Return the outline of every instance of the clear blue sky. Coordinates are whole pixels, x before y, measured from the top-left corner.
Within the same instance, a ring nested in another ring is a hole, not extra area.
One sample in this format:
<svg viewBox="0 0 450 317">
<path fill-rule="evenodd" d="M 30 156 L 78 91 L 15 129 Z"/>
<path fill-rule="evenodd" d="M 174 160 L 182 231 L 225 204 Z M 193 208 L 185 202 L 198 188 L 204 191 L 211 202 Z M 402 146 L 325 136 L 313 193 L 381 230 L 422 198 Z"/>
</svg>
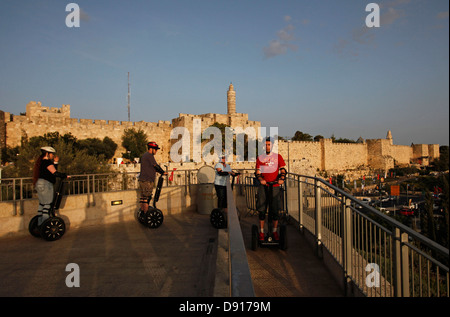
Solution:
<svg viewBox="0 0 450 317">
<path fill-rule="evenodd" d="M 67 0 L 0 0 L 0 109 L 18 115 L 30 100 L 41 101 L 44 106 L 59 107 L 63 104 L 70 104 L 72 118 L 127 120 L 127 71 L 131 74 L 131 121 L 147 121 L 170 120 L 180 113 L 226 113 L 226 92 L 231 81 L 236 89 L 237 112 L 248 113 L 250 120 L 260 121 L 264 127 L 278 127 L 281 136 L 293 136 L 296 131 L 328 137 L 334 134 L 336 138 L 385 138 L 388 130 L 392 131 L 395 144 L 428 143 L 449 144 L 449 6 L 448 0 L 389 0 L 376 2 L 381 7 L 380 28 L 365 27 L 366 5 L 372 1 L 348 0 L 319 0 L 315 1 L 287 0 L 216 0 L 100 1 L 74 0 L 82 10 L 80 28 L 69 28 L 65 25 Z"/>
</svg>

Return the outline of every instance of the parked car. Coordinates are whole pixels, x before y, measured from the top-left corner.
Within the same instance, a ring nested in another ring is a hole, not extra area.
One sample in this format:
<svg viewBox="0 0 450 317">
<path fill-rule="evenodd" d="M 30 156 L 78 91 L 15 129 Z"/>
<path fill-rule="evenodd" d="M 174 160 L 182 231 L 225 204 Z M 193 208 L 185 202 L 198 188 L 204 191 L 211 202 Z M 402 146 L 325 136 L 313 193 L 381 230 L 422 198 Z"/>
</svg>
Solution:
<svg viewBox="0 0 450 317">
<path fill-rule="evenodd" d="M 410 209 L 406 208 L 403 208 L 399 210 L 399 214 L 405 216 L 410 216 L 414 215 L 414 211 Z"/>
</svg>

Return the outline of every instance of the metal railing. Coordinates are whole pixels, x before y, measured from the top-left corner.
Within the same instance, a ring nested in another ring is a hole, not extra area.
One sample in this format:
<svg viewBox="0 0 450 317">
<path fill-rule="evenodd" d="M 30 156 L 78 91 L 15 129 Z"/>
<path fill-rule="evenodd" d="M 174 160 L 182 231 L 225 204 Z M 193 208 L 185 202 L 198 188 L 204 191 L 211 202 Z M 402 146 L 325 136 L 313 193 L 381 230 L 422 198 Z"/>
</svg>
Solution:
<svg viewBox="0 0 450 317">
<path fill-rule="evenodd" d="M 127 172 L 125 173 L 91 174 L 73 175 L 67 180 L 67 185 L 65 188 L 65 195 L 90 194 L 88 193 L 105 192 L 138 189 L 138 181 L 137 177 L 139 173 L 135 172 Z M 0 201 L 14 201 L 34 198 L 35 195 L 31 176 L 24 178 L 5 178 L 0 180 Z M 196 171 L 190 170 L 178 170 L 169 173 L 165 183 L 167 187 L 193 184 L 197 184 Z"/>
<path fill-rule="evenodd" d="M 353 282 L 366 296 L 381 297 L 391 296 L 400 297 L 449 297 L 449 250 L 390 217 L 384 214 L 324 180 L 319 178 L 289 173 L 286 184 L 286 207 L 290 216 L 297 220 L 301 230 L 306 230 L 314 236 L 318 253 L 321 257 L 324 248 L 330 253 L 343 269 L 345 285 Z"/>
<path fill-rule="evenodd" d="M 298 223 L 301 230 L 306 230 L 314 236 L 318 254 L 322 255 L 324 247 L 344 270 L 345 285 L 352 283 L 368 296 L 426 296 L 449 296 L 449 250 L 375 209 L 363 203 L 351 195 L 320 178 L 289 173 L 285 186 L 285 198 L 284 207 Z M 71 195 L 101 192 L 137 189 L 137 173 L 116 173 L 108 174 L 74 175 L 68 181 L 67 194 Z M 33 188 L 31 178 L 18 178 L 14 179 L 1 179 L 0 188 L 0 201 L 18 201 L 33 198 Z M 166 179 L 166 186 L 187 186 L 197 183 L 197 170 L 177 170 Z M 241 170 L 241 176 L 238 185 L 247 176 L 252 174 L 254 170 Z"/>
<path fill-rule="evenodd" d="M 105 192 L 138 189 L 138 172 L 123 172 L 119 173 L 95 174 L 72 175 L 67 181 L 68 185 L 65 188 L 65 195 L 90 194 L 88 193 Z M 35 198 L 35 191 L 33 187 L 31 177 L 23 178 L 6 178 L 0 179 L 0 201 L 16 201 Z M 174 171 L 169 171 L 164 183 L 164 187 L 187 186 L 197 183 L 197 170 L 176 170 Z M 241 176 L 235 181 L 239 184 L 239 179 L 243 179 L 251 170 L 242 169 L 237 171 L 241 172 Z"/>
</svg>

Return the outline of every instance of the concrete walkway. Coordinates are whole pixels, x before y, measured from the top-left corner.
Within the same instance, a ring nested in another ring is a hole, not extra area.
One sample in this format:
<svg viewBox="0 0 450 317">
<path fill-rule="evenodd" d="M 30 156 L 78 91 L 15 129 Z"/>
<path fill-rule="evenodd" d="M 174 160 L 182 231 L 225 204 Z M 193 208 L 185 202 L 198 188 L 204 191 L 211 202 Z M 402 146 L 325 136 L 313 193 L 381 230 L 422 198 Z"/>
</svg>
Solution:
<svg viewBox="0 0 450 317">
<path fill-rule="evenodd" d="M 258 248 L 254 251 L 251 250 L 251 226 L 258 223 L 260 219 L 256 216 L 241 217 L 241 226 L 244 238 L 247 248 L 247 256 L 251 273 L 256 296 L 261 297 L 339 297 L 344 296 L 343 290 L 341 290 L 336 282 L 321 260 L 315 255 L 312 248 L 307 242 L 300 232 L 292 225 L 287 225 L 288 239 L 288 247 L 285 252 L 276 248 Z"/>
<path fill-rule="evenodd" d="M 218 284 L 214 285 L 216 272 L 224 271 L 223 267 L 227 267 L 226 256 L 218 245 L 219 236 L 225 236 L 209 224 L 209 216 L 196 213 L 186 213 L 167 217 L 160 228 L 151 230 L 141 225 L 132 216 L 118 223 L 74 228 L 69 228 L 61 240 L 49 242 L 27 235 L 0 239 L 0 297 L 44 296 L 123 297 L 180 297 L 227 296 L 226 291 L 217 292 Z M 324 266 L 298 231 L 292 226 L 288 227 L 289 237 L 289 247 L 287 251 L 268 249 L 259 249 L 253 252 L 250 248 L 250 227 L 257 217 L 243 217 L 241 221 L 244 238 L 248 247 L 247 255 L 254 284 L 256 295 L 265 297 L 320 296 L 343 296 L 342 292 Z M 66 287 L 66 278 L 73 272 L 65 269 L 69 263 L 77 263 L 80 274 L 80 287 Z"/>
<path fill-rule="evenodd" d="M 0 296 L 142 296 L 160 296 L 167 297 L 178 296 L 189 297 L 213 295 L 214 280 L 204 280 L 203 276 L 211 276 L 207 270 L 215 270 L 214 266 L 205 267 L 204 263 L 214 263 L 208 260 L 215 255 L 218 232 L 209 224 L 209 217 L 192 212 L 175 216 L 167 216 L 160 228 L 153 230 L 146 228 L 132 218 L 118 223 L 69 229 L 59 241 L 49 242 L 27 235 L 11 238 L 0 239 Z M 80 274 L 80 287 L 66 287 L 66 278 L 72 271 L 66 272 L 66 266 L 70 263 L 78 263 Z"/>
</svg>

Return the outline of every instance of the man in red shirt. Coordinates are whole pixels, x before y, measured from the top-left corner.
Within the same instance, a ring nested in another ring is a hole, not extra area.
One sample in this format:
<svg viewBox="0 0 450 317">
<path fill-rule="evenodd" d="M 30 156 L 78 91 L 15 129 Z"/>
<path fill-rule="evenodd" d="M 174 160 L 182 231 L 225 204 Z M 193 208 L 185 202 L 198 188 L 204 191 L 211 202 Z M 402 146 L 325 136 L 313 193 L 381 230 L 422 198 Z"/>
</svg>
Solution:
<svg viewBox="0 0 450 317">
<path fill-rule="evenodd" d="M 265 147 L 266 153 L 258 156 L 256 163 L 256 170 L 255 174 L 261 185 L 258 189 L 257 208 L 258 212 L 259 212 L 260 226 L 259 240 L 264 241 L 264 226 L 267 209 L 267 201 L 266 193 L 269 193 L 268 188 L 268 183 L 276 182 L 273 184 L 272 197 L 272 201 L 269 207 L 269 212 L 268 217 L 273 223 L 273 237 L 275 240 L 279 240 L 279 236 L 277 231 L 279 212 L 281 208 L 280 185 L 284 184 L 287 172 L 285 168 L 285 163 L 283 158 L 280 154 L 272 152 L 273 142 L 273 138 L 267 137 L 265 143 Z"/>
</svg>

